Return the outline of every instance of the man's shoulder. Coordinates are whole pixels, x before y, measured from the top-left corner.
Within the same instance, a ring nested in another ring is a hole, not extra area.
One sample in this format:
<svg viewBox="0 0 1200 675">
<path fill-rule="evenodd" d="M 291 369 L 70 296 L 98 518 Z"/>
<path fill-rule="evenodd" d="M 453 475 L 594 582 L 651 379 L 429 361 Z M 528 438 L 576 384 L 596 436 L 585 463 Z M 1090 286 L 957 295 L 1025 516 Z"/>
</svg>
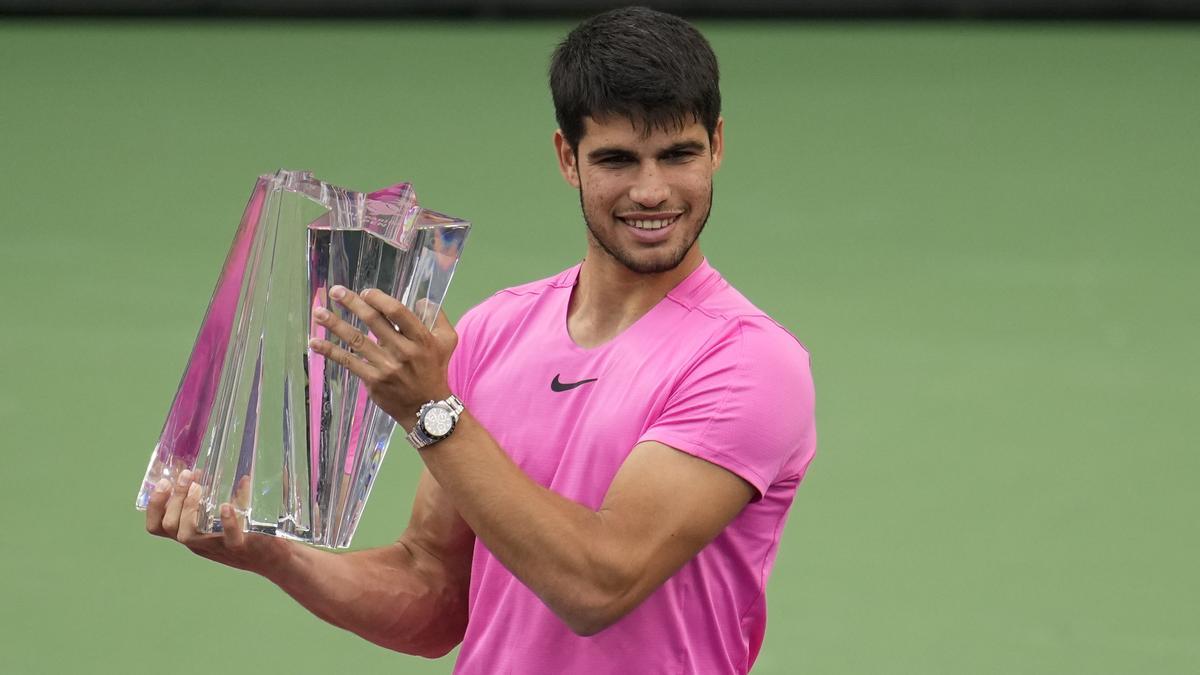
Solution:
<svg viewBox="0 0 1200 675">
<path fill-rule="evenodd" d="M 786 326 L 755 304 L 713 269 L 711 278 L 704 283 L 707 288 L 699 288 L 683 297 L 673 298 L 676 302 L 685 305 L 694 320 L 707 324 L 712 338 L 719 342 L 731 340 L 743 343 L 752 351 L 768 349 L 773 353 L 781 351 L 792 352 L 807 358 L 808 350 L 798 337 Z"/>
<path fill-rule="evenodd" d="M 492 295 L 489 301 L 536 296 L 543 294 L 551 289 L 570 288 L 574 285 L 574 280 L 580 265 L 576 264 L 551 276 L 499 290 Z"/>
<path fill-rule="evenodd" d="M 523 314 L 547 294 L 557 289 L 570 288 L 573 284 L 573 278 L 578 266 L 576 265 L 554 275 L 533 281 L 499 290 L 466 312 L 459 321 L 458 329 L 460 334 L 464 328 L 468 330 L 483 324 L 508 321 Z"/>
</svg>

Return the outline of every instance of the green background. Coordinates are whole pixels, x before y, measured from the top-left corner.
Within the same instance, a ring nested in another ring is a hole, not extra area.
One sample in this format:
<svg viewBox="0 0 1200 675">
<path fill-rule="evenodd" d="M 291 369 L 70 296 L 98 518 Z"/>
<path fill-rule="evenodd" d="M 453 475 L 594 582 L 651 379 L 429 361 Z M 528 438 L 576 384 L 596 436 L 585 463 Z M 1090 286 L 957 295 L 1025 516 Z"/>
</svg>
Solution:
<svg viewBox="0 0 1200 675">
<path fill-rule="evenodd" d="M 702 23 L 722 60 L 728 150 L 703 248 L 745 294 L 792 329 L 813 351 L 821 448 L 797 499 L 771 584 L 769 631 L 755 673 L 1192 673 L 1200 671 L 1199 360 L 1200 296 L 1200 29 L 1193 25 L 717 23 Z M 556 173 L 550 142 L 554 124 L 544 77 L 547 57 L 567 23 L 103 23 L 11 21 L 0 25 L 0 423 L 4 431 L 0 499 L 0 670 L 7 673 L 146 672 L 446 673 L 452 665 L 394 654 L 320 623 L 262 579 L 219 567 L 146 533 L 132 502 L 253 179 L 279 167 L 311 169 L 327 181 L 362 189 L 411 179 L 425 204 L 476 223 L 447 307 L 453 318 L 497 288 L 555 273 L 584 254 L 577 198 Z M 360 548 L 390 542 L 406 522 L 418 458 L 396 443 L 355 540 Z"/>
</svg>

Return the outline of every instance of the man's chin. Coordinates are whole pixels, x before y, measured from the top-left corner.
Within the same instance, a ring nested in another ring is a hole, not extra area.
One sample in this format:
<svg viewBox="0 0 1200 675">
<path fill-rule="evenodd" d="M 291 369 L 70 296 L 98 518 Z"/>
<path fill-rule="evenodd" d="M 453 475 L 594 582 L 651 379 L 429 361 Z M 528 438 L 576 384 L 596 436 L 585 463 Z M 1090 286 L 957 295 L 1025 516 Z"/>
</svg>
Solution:
<svg viewBox="0 0 1200 675">
<path fill-rule="evenodd" d="M 686 255 L 686 251 L 679 253 L 668 253 L 656 252 L 652 255 L 638 255 L 622 251 L 622 255 L 614 256 L 621 264 L 631 271 L 640 274 L 659 274 L 672 271 L 681 265 Z"/>
</svg>

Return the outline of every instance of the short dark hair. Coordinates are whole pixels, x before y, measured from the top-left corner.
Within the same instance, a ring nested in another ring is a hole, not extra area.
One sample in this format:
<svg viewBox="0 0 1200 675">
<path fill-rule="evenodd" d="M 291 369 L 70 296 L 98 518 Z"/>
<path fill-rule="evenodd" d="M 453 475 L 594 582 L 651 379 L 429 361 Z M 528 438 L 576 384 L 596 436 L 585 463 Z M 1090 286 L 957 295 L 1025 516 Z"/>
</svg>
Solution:
<svg viewBox="0 0 1200 675">
<path fill-rule="evenodd" d="M 627 7 L 602 13 L 581 23 L 565 37 L 554 52 L 549 69 L 549 78 L 557 122 L 567 142 L 575 149 L 583 136 L 585 118 L 618 115 L 628 118 L 648 133 L 655 128 L 680 128 L 693 120 L 702 123 L 712 138 L 720 115 L 719 69 L 716 57 L 709 43 L 697 29 L 679 17 L 642 7 Z"/>
</svg>

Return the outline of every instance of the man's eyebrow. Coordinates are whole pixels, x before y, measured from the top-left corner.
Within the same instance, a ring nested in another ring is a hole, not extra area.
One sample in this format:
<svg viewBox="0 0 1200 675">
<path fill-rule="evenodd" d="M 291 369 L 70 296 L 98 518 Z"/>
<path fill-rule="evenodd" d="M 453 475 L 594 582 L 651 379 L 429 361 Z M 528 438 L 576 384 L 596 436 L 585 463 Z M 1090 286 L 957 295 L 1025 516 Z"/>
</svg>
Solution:
<svg viewBox="0 0 1200 675">
<path fill-rule="evenodd" d="M 705 144 L 698 141 L 684 141 L 672 145 L 659 153 L 660 156 L 680 152 L 704 152 L 706 148 Z"/>
<path fill-rule="evenodd" d="M 587 155 L 588 160 L 593 162 L 612 157 L 637 157 L 637 153 L 629 149 L 615 146 L 597 148 L 591 151 Z M 660 157 L 681 152 L 702 152 L 706 151 L 706 145 L 699 141 L 692 140 L 679 142 L 671 145 L 656 154 Z"/>
</svg>

